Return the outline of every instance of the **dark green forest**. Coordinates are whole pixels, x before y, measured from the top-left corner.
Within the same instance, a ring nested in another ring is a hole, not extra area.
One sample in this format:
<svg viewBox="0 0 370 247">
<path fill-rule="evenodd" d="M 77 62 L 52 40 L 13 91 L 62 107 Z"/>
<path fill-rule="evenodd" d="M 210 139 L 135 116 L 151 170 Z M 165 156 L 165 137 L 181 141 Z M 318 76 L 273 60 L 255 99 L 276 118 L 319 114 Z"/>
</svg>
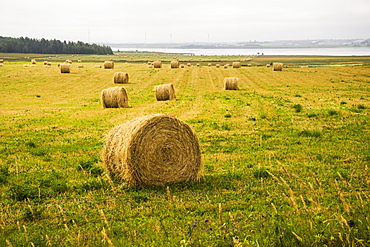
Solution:
<svg viewBox="0 0 370 247">
<path fill-rule="evenodd" d="M 0 52 L 9 53 L 29 53 L 52 54 L 113 54 L 112 49 L 108 46 L 100 46 L 102 45 L 84 43 L 80 41 L 76 42 L 66 41 L 62 41 L 54 39 L 52 40 L 40 39 L 36 39 L 25 37 L 16 38 L 8 37 L 4 37 L 0 36 Z"/>
</svg>

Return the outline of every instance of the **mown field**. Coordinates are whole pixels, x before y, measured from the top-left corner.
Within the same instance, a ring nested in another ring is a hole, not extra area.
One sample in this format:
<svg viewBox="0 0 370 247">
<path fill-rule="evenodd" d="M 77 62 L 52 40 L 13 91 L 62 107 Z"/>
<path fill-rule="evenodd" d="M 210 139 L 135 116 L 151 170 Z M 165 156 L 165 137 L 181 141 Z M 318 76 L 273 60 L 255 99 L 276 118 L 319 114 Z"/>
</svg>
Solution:
<svg viewBox="0 0 370 247">
<path fill-rule="evenodd" d="M 77 56 L 61 55 L 57 58 L 51 55 L 0 54 L 6 61 L 0 71 L 0 246 L 370 246 L 370 178 L 369 174 L 370 152 L 370 57 L 316 57 L 260 56 L 204 57 L 176 55 L 122 53 L 116 56 L 80 56 L 84 68 L 77 68 Z M 204 166 L 200 183 L 182 183 L 156 187 L 129 186 L 108 176 L 101 160 L 106 135 L 115 126 L 141 116 L 155 113 L 170 114 L 188 123 L 198 135 Z M 103 89 L 115 86 L 112 75 L 117 71 L 128 72 L 131 83 L 123 85 L 128 93 L 130 108 L 102 109 L 100 94 Z M 176 91 L 177 101 L 155 101 L 154 85 L 173 83 Z M 223 78 L 231 76 L 239 77 L 240 91 L 227 91 L 223 90 Z M 73 59 L 71 74 L 62 74 L 56 64 L 67 59 Z M 180 69 L 170 69 L 169 63 L 174 57 L 194 65 Z M 92 67 L 108 59 L 116 59 L 114 71 Z M 279 73 L 264 66 L 271 62 L 283 62 L 289 66 Z M 216 62 L 222 64 L 242 61 L 243 65 L 240 69 L 214 67 Z M 149 69 L 147 61 L 164 60 L 163 69 Z M 364 65 L 299 68 L 299 65 L 358 64 Z M 32 58 L 37 58 L 37 67 L 22 67 Z M 43 67 L 43 60 L 51 61 L 52 67 Z M 211 61 L 213 66 L 204 66 Z"/>
</svg>

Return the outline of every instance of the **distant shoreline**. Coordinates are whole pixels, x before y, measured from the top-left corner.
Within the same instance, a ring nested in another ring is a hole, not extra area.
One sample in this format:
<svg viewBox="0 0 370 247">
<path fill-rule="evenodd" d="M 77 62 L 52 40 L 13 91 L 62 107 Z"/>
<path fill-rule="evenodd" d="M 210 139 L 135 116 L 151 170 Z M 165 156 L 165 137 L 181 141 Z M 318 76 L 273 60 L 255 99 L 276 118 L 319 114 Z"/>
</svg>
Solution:
<svg viewBox="0 0 370 247">
<path fill-rule="evenodd" d="M 170 48 L 148 47 L 139 47 L 141 48 L 133 47 L 119 47 L 113 48 L 112 46 L 112 50 L 116 52 L 120 51 L 153 52 L 163 53 L 170 54 L 181 54 L 204 55 L 209 55 L 207 56 L 218 55 L 220 56 L 225 55 L 302 55 L 325 56 L 370 56 L 370 47 L 355 47 L 321 48 L 316 47 L 314 48 L 270 48 L 265 47 L 261 48 L 221 48 L 213 49 L 205 48 L 207 49 L 191 48 L 193 49 L 185 48 Z"/>
</svg>

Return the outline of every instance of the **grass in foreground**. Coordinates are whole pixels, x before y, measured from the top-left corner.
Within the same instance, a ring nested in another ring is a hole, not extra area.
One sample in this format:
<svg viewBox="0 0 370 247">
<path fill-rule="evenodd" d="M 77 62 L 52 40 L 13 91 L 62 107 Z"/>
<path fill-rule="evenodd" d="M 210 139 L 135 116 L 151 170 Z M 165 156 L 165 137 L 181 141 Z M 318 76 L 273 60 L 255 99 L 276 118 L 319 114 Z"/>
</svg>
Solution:
<svg viewBox="0 0 370 247">
<path fill-rule="evenodd" d="M 369 213 L 369 111 L 370 67 L 289 68 L 277 73 L 263 67 L 244 67 L 240 69 L 207 67 L 178 69 L 170 69 L 168 63 L 161 69 L 149 69 L 145 63 L 116 63 L 115 70 L 93 69 L 93 63 L 84 63 L 85 67 L 79 70 L 75 64 L 70 74 L 61 74 L 56 66 L 46 68 L 38 64 L 36 68 L 22 68 L 23 62 L 10 62 L 0 69 L 0 122 L 1 134 L 0 139 L 1 245 L 18 246 L 152 246 L 336 246 L 365 246 L 370 244 Z M 104 143 L 104 137 L 113 126 L 143 115 L 163 112 L 173 115 L 189 123 L 198 135 L 204 162 L 204 175 L 199 183 L 171 184 L 164 187 L 130 187 L 108 177 L 100 159 Z M 124 86 L 128 92 L 130 109 L 101 109 L 100 90 L 113 86 L 113 75 L 115 71 L 129 72 L 130 84 Z M 169 102 L 156 102 L 153 90 L 155 85 L 170 82 L 174 84 L 178 100 Z M 241 91 L 223 91 L 223 77 L 239 76 Z"/>
</svg>

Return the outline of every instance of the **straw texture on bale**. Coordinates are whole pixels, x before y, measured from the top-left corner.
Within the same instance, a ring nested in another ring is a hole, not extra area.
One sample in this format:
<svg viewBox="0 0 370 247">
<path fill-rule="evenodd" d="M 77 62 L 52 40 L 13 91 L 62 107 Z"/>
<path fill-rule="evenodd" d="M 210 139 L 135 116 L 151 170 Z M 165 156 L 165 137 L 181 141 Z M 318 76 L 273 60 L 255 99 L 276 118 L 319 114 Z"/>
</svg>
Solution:
<svg viewBox="0 0 370 247">
<path fill-rule="evenodd" d="M 128 73 L 122 72 L 116 72 L 114 75 L 114 83 L 120 84 L 129 83 L 129 77 Z"/>
<path fill-rule="evenodd" d="M 103 154 L 103 160 L 106 167 L 112 176 L 126 181 L 130 184 L 149 185 L 162 185 L 184 181 L 199 181 L 202 166 L 200 149 L 198 139 L 195 133 L 188 124 L 172 116 L 161 114 L 154 114 L 140 117 L 126 123 L 113 128 L 107 137 L 106 145 Z"/>
<path fill-rule="evenodd" d="M 225 90 L 239 90 L 238 83 L 238 78 L 236 77 L 226 77 L 224 80 L 224 84 Z"/>
<path fill-rule="evenodd" d="M 283 63 L 274 63 L 273 66 L 273 71 L 282 71 L 283 67 Z"/>
<path fill-rule="evenodd" d="M 126 90 L 122 87 L 111 87 L 113 88 L 109 88 L 102 90 L 101 94 L 102 104 L 104 108 L 127 108 L 129 107 L 128 102 L 128 98 Z"/>
<path fill-rule="evenodd" d="M 71 64 L 62 64 L 60 65 L 61 73 L 70 73 L 71 66 L 69 65 Z"/>
<path fill-rule="evenodd" d="M 104 64 L 104 69 L 114 69 L 114 62 L 112 61 L 105 61 Z"/>
<path fill-rule="evenodd" d="M 155 61 L 153 64 L 154 68 L 162 68 L 162 62 L 160 61 Z"/>
<path fill-rule="evenodd" d="M 233 68 L 241 68 L 241 62 L 233 62 L 232 65 Z"/>
<path fill-rule="evenodd" d="M 172 69 L 173 68 L 179 68 L 179 62 L 177 61 L 171 61 L 170 65 Z"/>
<path fill-rule="evenodd" d="M 168 84 L 164 84 L 155 86 L 155 92 L 157 101 L 161 101 L 172 100 L 176 99 L 175 91 L 173 86 L 174 85 L 170 83 Z"/>
</svg>

